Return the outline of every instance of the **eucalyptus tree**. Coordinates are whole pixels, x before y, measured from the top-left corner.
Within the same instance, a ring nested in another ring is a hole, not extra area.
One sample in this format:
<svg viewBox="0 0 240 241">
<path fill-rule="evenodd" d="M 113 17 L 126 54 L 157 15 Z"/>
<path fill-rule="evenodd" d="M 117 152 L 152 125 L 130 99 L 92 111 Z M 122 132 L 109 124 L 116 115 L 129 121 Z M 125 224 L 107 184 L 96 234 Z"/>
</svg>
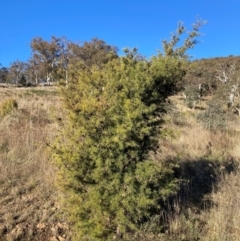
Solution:
<svg viewBox="0 0 240 241">
<path fill-rule="evenodd" d="M 9 68 L 8 71 L 8 77 L 11 83 L 20 84 L 20 80 L 23 78 L 25 78 L 26 70 L 26 63 L 22 61 L 16 60 L 15 62 L 11 63 Z"/>
<path fill-rule="evenodd" d="M 31 46 L 33 53 L 32 59 L 36 64 L 37 65 L 39 70 L 44 73 L 45 79 L 48 83 L 54 80 L 54 75 L 57 71 L 58 66 L 58 62 L 60 58 L 61 54 L 61 38 L 57 38 L 53 36 L 50 42 L 44 40 L 40 37 L 34 38 L 32 41 L 30 46 Z"/>
<path fill-rule="evenodd" d="M 118 49 L 114 46 L 108 44 L 104 41 L 97 38 L 94 38 L 88 42 L 87 40 L 82 44 L 75 43 L 71 42 L 70 41 L 68 47 L 69 53 L 69 57 L 71 61 L 71 63 L 75 63 L 79 61 L 81 61 L 85 66 L 90 68 L 90 67 L 94 65 L 100 68 L 105 64 L 111 60 L 118 57 L 117 53 Z"/>
<path fill-rule="evenodd" d="M 60 56 L 58 62 L 58 75 L 63 81 L 68 86 L 69 79 L 74 72 L 69 69 L 78 69 L 78 65 L 85 65 L 85 67 L 90 68 L 94 65 L 98 67 L 98 68 L 102 68 L 107 62 L 113 59 L 118 57 L 117 54 L 117 48 L 111 45 L 106 44 L 105 41 L 95 38 L 89 41 L 90 42 L 85 41 L 84 43 L 76 43 L 68 40 L 64 37 L 63 39 L 62 37 L 59 45 L 60 47 Z"/>
<path fill-rule="evenodd" d="M 230 60 L 227 64 L 222 63 L 218 65 L 217 73 L 216 77 L 217 79 L 220 83 L 216 92 L 216 95 L 219 97 L 215 100 L 221 101 L 220 100 L 225 104 L 227 103 L 228 107 L 230 107 L 234 109 L 239 115 L 239 110 L 240 102 L 239 98 L 240 94 L 239 87 L 240 78 L 238 73 L 236 72 L 237 68 L 236 63 L 234 62 L 230 62 Z"/>
<path fill-rule="evenodd" d="M 32 58 L 26 63 L 27 65 L 26 74 L 28 78 L 29 82 L 31 82 L 33 84 L 38 85 L 40 79 L 43 79 L 42 72 L 38 63 L 34 58 Z"/>
</svg>

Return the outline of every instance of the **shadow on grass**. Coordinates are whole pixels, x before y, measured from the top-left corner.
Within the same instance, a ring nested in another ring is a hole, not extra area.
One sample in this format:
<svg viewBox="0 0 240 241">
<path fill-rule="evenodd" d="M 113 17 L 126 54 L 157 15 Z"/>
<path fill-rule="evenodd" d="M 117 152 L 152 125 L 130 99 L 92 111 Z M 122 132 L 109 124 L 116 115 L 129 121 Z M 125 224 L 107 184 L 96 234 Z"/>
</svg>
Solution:
<svg viewBox="0 0 240 241">
<path fill-rule="evenodd" d="M 178 237 L 179 233 L 183 233 L 190 238 L 185 240 L 198 240 L 201 235 L 201 231 L 205 224 L 206 220 L 203 219 L 201 215 L 204 211 L 209 210 L 212 206 L 211 194 L 216 187 L 222 175 L 226 173 L 230 173 L 236 170 L 234 160 L 229 160 L 224 163 L 214 160 L 201 159 L 197 160 L 181 161 L 179 167 L 174 170 L 175 177 L 180 181 L 180 188 L 176 195 L 172 196 L 162 204 L 162 210 L 159 217 L 159 223 L 161 227 L 161 231 L 167 238 L 163 240 L 176 240 L 172 237 Z"/>
<path fill-rule="evenodd" d="M 198 110 L 205 110 L 207 109 L 201 106 L 196 106 L 195 109 Z"/>
<path fill-rule="evenodd" d="M 219 180 L 220 176 L 224 173 L 230 173 L 234 171 L 236 166 L 232 159 L 222 163 L 216 160 L 216 161 L 204 159 L 189 161 L 184 161 L 179 164 L 179 168 L 175 169 L 175 177 L 180 180 L 180 188 L 176 196 L 172 197 L 168 201 L 168 207 L 173 205 L 177 198 L 179 205 L 183 208 L 188 208 L 190 207 L 199 210 L 207 209 L 211 207 L 211 201 L 208 195 L 212 192 Z"/>
</svg>

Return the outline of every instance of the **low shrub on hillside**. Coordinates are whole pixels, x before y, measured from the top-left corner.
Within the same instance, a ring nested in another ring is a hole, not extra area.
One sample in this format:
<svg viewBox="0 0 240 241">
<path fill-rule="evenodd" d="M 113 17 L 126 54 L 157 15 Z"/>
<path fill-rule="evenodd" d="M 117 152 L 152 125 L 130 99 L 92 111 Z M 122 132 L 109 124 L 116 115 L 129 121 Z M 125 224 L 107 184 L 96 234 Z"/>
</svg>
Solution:
<svg viewBox="0 0 240 241">
<path fill-rule="evenodd" d="M 216 101 L 213 99 L 207 103 L 208 107 L 204 112 L 199 114 L 198 116 L 198 120 L 202 123 L 204 127 L 210 131 L 217 130 L 215 129 L 221 130 L 225 129 L 227 124 L 228 119 L 228 115 L 225 112 L 221 103 L 222 102 Z"/>
<path fill-rule="evenodd" d="M 194 109 L 199 102 L 200 100 L 201 95 L 200 97 L 200 95 L 199 90 L 197 86 L 188 86 L 186 89 L 185 93 L 186 97 L 185 102 L 188 108 L 192 108 Z"/>
<path fill-rule="evenodd" d="M 9 114 L 14 110 L 18 108 L 18 106 L 17 101 L 11 98 L 7 99 L 1 102 L 3 103 L 0 103 L 0 118 L 2 118 Z"/>
</svg>

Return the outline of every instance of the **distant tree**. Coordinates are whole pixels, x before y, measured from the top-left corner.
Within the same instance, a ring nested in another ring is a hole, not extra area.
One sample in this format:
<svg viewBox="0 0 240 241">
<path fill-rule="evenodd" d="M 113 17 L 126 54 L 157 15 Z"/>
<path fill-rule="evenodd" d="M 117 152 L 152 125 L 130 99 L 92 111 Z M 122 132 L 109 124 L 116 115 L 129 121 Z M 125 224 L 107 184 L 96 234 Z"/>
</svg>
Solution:
<svg viewBox="0 0 240 241">
<path fill-rule="evenodd" d="M 39 65 L 35 59 L 33 58 L 32 58 L 25 64 L 27 65 L 26 70 L 26 75 L 29 83 L 31 83 L 37 85 L 39 82 L 39 80 L 44 78 L 44 76 L 43 76 Z"/>
<path fill-rule="evenodd" d="M 24 86 L 28 85 L 26 84 L 28 83 L 26 78 L 25 75 L 22 75 L 19 81 L 19 85 L 20 84 Z"/>
<path fill-rule="evenodd" d="M 225 63 L 220 63 L 217 69 L 215 70 L 219 73 L 216 76 L 216 77 L 220 82 L 225 84 L 229 82 L 232 82 L 232 79 L 234 74 L 236 70 L 236 63 L 231 63 L 223 64 Z"/>
<path fill-rule="evenodd" d="M 39 70 L 44 73 L 45 77 L 45 80 L 48 82 L 53 81 L 53 77 L 54 75 L 57 70 L 57 64 L 59 60 L 61 52 L 61 44 L 60 46 L 61 39 L 53 36 L 50 42 L 44 40 L 40 37 L 32 39 L 31 46 L 33 52 L 33 56 L 32 58 L 38 67 Z"/>
<path fill-rule="evenodd" d="M 8 78 L 8 68 L 4 67 L 1 67 L 0 70 L 0 82 L 5 83 L 7 82 Z"/>
<path fill-rule="evenodd" d="M 215 74 L 215 78 L 218 82 L 217 87 L 210 101 L 207 102 L 208 108 L 202 113 L 198 115 L 198 119 L 203 123 L 203 125 L 211 131 L 222 129 L 226 129 L 226 125 L 229 120 L 233 119 L 232 113 L 236 113 L 239 115 L 240 111 L 239 107 L 240 103 L 239 95 L 240 97 L 239 86 L 239 82 L 240 80 L 237 74 L 236 75 L 237 67 L 236 62 L 232 62 L 228 59 L 223 59 L 219 58 L 217 63 L 213 66 L 216 68 L 214 72 Z"/>
<path fill-rule="evenodd" d="M 240 97 L 239 99 L 240 93 L 239 84 L 240 80 L 239 73 L 236 73 L 237 67 L 236 62 L 229 62 L 226 64 L 222 63 L 218 65 L 217 73 L 216 77 L 220 83 L 219 82 L 218 88 L 215 94 L 216 98 L 215 98 L 217 102 L 221 102 L 226 105 L 236 113 L 240 116 L 240 111 L 239 106 L 240 108 Z"/>
<path fill-rule="evenodd" d="M 90 68 L 94 65 L 98 67 L 98 68 L 102 68 L 107 62 L 113 59 L 118 57 L 117 54 L 117 48 L 113 46 L 107 44 L 102 40 L 95 38 L 88 42 L 84 42 L 83 44 L 75 43 L 70 41 L 65 38 L 62 38 L 60 44 L 60 57 L 58 63 L 58 71 L 57 73 L 60 79 L 62 79 L 65 85 L 68 85 L 69 79 L 74 71 L 69 71 L 74 69 L 78 69 L 78 65 L 84 64 L 86 67 Z"/>
<path fill-rule="evenodd" d="M 69 59 L 70 57 L 72 63 L 75 62 L 82 61 L 82 62 L 86 67 L 90 67 L 94 65 L 100 68 L 105 64 L 111 60 L 118 57 L 117 52 L 118 49 L 116 47 L 106 44 L 105 41 L 101 40 L 97 38 L 93 38 L 90 42 L 85 42 L 82 44 L 83 45 L 70 42 L 68 46 L 69 54 Z"/>
<path fill-rule="evenodd" d="M 81 46 L 81 44 L 74 43 L 66 39 L 65 37 L 59 38 L 53 36 L 51 41 L 46 41 L 41 38 L 34 38 L 31 43 L 31 46 L 33 53 L 32 59 L 29 63 L 31 68 L 28 70 L 31 72 L 31 76 L 35 76 L 35 82 L 39 82 L 39 79 L 44 79 L 48 82 L 55 79 L 64 79 L 64 83 L 67 84 L 69 80 L 69 66 L 77 66 L 80 62 L 89 68 L 94 65 L 100 68 L 109 61 L 117 57 L 117 48 L 113 46 L 107 44 L 102 40 L 95 38 L 88 42 L 84 42 Z"/>
<path fill-rule="evenodd" d="M 8 75 L 9 80 L 10 78 L 11 83 L 19 84 L 20 80 L 21 79 L 24 74 L 25 76 L 26 67 L 26 63 L 18 60 L 12 63 L 11 64 L 9 68 Z"/>
<path fill-rule="evenodd" d="M 64 37 L 62 37 L 60 43 L 59 42 L 60 50 L 60 55 L 58 63 L 58 70 L 57 74 L 59 78 L 60 79 L 64 79 L 65 85 L 68 85 L 69 75 L 69 67 L 70 55 L 69 46 L 71 42 Z"/>
</svg>

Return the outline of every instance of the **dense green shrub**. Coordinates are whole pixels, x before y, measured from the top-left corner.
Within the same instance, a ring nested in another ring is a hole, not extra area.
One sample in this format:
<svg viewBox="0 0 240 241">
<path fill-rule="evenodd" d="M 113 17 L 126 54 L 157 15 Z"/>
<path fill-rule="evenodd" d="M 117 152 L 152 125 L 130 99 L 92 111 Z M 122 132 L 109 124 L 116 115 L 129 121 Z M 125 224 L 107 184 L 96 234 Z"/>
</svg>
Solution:
<svg viewBox="0 0 240 241">
<path fill-rule="evenodd" d="M 185 51 L 195 43 L 190 40 L 198 35 L 192 34 L 184 44 L 183 48 L 175 48 L 178 41 L 174 37 L 169 43 L 164 42 L 165 55 L 160 54 L 149 61 L 145 60 L 138 55 L 136 49 L 131 50 L 125 49 L 126 56 L 113 59 L 100 68 L 96 65 L 88 66 L 81 61 L 68 72 L 71 78 L 66 87 L 62 87 L 62 95 L 67 111 L 67 118 L 64 122 L 62 130 L 52 147 L 54 157 L 60 169 L 58 184 L 63 187 L 66 195 L 65 202 L 67 208 L 75 225 L 76 240 L 111 240 L 135 232 L 152 217 L 160 213 L 161 203 L 176 191 L 178 187 L 173 171 L 172 165 L 167 162 L 154 160 L 151 154 L 157 151 L 163 114 L 165 110 L 165 99 L 176 90 L 176 86 L 182 79 L 185 73 L 184 67 L 186 58 Z M 181 25 L 181 30 L 178 35 L 185 32 Z"/>
<path fill-rule="evenodd" d="M 69 110 L 68 121 L 63 134 L 55 145 L 55 156 L 62 171 L 61 176 L 62 185 L 69 191 L 69 207 L 77 226 L 78 233 L 82 239 L 89 237 L 93 240 L 106 240 L 116 234 L 137 230 L 141 224 L 148 220 L 150 216 L 159 212 L 160 206 L 160 201 L 165 199 L 175 191 L 177 187 L 171 167 L 164 163 L 155 163 L 149 157 L 149 152 L 157 149 L 159 133 L 159 125 L 161 124 L 164 98 L 162 94 L 161 83 L 165 88 L 167 85 L 166 78 L 172 78 L 175 64 L 179 65 L 179 61 L 174 61 L 173 59 L 160 57 L 155 60 L 149 75 L 148 63 L 144 61 L 137 62 L 134 58 L 124 57 L 108 64 L 104 69 L 100 70 L 82 68 L 78 74 L 78 78 L 69 84 L 68 88 L 63 88 L 63 95 L 67 109 Z M 167 62 L 173 69 L 167 72 L 164 67 Z M 163 70 L 157 74 L 154 70 L 157 66 Z M 156 80 L 160 88 L 156 88 Z"/>
</svg>

